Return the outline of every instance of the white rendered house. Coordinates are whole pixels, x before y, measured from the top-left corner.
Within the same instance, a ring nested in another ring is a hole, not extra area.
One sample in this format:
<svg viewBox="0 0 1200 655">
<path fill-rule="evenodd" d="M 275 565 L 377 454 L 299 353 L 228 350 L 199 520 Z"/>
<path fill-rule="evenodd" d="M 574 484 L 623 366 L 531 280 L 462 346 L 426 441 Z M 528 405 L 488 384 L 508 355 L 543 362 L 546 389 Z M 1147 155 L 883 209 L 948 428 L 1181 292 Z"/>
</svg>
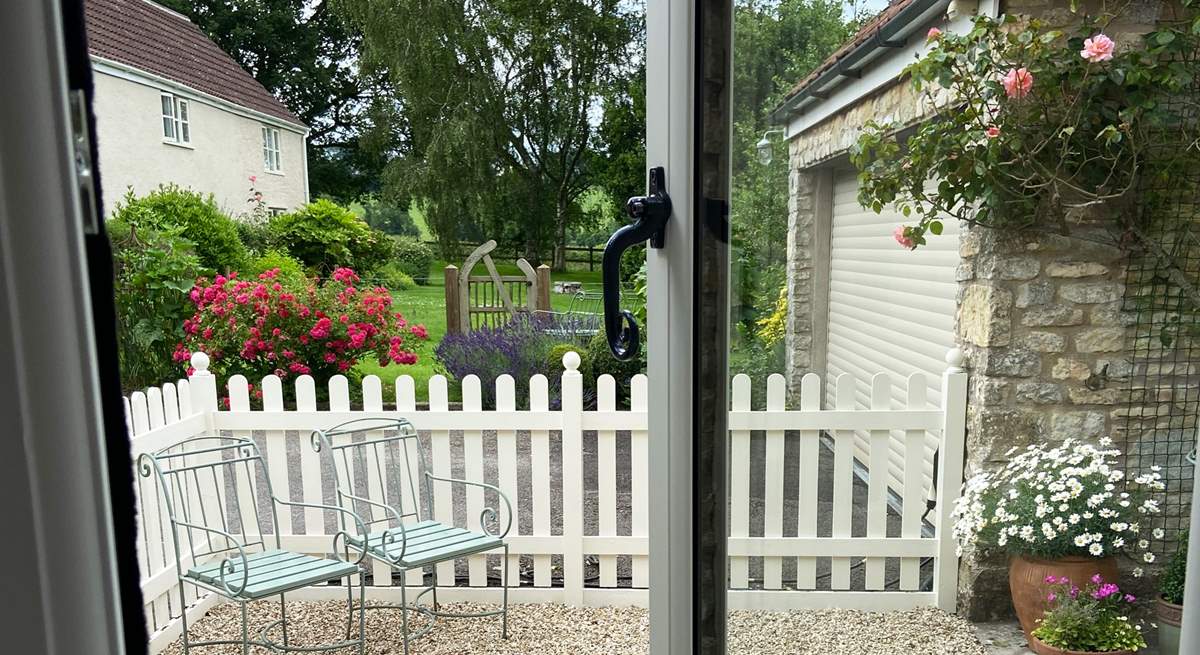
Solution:
<svg viewBox="0 0 1200 655">
<path fill-rule="evenodd" d="M 140 196 L 168 182 L 213 196 L 219 206 L 234 217 L 249 210 L 250 185 L 262 194 L 263 203 L 273 212 L 292 210 L 308 201 L 306 146 L 308 127 L 184 16 L 146 0 L 88 0 L 85 4 L 89 51 L 94 73 L 96 122 L 99 168 L 104 191 L 104 213 L 108 216 L 130 187 Z"/>
</svg>

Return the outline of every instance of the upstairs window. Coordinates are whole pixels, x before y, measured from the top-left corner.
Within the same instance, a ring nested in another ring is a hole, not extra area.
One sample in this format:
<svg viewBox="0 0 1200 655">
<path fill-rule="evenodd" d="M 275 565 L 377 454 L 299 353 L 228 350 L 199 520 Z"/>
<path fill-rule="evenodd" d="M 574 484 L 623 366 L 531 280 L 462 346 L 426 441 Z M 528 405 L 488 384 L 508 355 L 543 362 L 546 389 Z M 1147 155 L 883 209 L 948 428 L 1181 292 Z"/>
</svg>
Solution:
<svg viewBox="0 0 1200 655">
<path fill-rule="evenodd" d="M 280 151 L 279 132 L 276 128 L 262 127 L 263 145 L 264 167 L 267 172 L 280 172 Z"/>
<path fill-rule="evenodd" d="M 164 141 L 177 144 L 190 144 L 190 110 L 189 101 L 170 94 L 164 94 L 160 95 L 162 116 L 163 136 Z"/>
</svg>

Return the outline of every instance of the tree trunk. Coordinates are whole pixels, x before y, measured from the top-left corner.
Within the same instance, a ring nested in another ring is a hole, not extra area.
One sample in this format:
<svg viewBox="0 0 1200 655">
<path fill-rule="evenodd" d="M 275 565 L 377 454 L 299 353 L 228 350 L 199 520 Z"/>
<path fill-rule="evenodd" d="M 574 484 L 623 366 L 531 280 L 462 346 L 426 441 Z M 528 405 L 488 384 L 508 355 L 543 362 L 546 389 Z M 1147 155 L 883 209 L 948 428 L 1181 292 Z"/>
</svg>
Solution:
<svg viewBox="0 0 1200 655">
<path fill-rule="evenodd" d="M 556 207 L 554 249 L 553 256 L 552 269 L 557 272 L 561 272 L 566 270 L 566 252 L 565 247 L 567 215 L 567 209 L 565 200 L 560 197 Z"/>
</svg>

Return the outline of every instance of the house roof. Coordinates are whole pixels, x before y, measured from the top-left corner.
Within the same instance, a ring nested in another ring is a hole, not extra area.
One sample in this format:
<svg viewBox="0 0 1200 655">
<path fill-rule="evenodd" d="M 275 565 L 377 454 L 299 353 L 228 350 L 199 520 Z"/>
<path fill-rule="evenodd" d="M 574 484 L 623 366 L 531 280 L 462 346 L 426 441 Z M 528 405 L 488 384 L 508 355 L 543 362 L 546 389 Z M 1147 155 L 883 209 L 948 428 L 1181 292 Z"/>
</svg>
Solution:
<svg viewBox="0 0 1200 655">
<path fill-rule="evenodd" d="M 147 0 L 85 0 L 86 29 L 90 54 L 167 79 L 192 89 L 304 128 L 305 124 L 186 17 Z"/>
<path fill-rule="evenodd" d="M 878 50 L 901 47 L 915 28 L 932 14 L 943 12 L 950 0 L 891 0 L 888 6 L 861 27 L 853 37 L 842 45 L 811 72 L 792 87 L 772 113 L 772 118 L 779 121 L 806 101 L 824 98 L 823 94 L 838 84 L 837 77 L 850 78 L 861 76 L 862 70 L 871 64 L 878 55 Z"/>
</svg>

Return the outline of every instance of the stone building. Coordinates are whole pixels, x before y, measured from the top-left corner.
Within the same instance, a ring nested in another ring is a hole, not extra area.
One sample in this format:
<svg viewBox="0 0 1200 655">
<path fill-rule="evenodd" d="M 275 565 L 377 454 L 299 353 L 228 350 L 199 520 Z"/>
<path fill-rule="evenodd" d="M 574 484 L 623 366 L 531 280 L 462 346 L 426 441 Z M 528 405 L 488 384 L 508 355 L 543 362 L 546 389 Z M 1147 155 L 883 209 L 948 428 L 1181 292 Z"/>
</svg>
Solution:
<svg viewBox="0 0 1200 655">
<path fill-rule="evenodd" d="M 804 80 L 796 84 L 772 116 L 784 128 L 789 154 L 789 196 L 787 267 L 789 311 L 785 337 L 789 388 L 799 389 L 799 378 L 811 370 L 831 377 L 844 372 L 857 373 L 860 398 L 866 398 L 868 375 L 881 370 L 900 378 L 924 372 L 935 400 L 946 351 L 956 346 L 965 352 L 970 374 L 966 474 L 1003 463 L 1009 449 L 1037 442 L 1110 435 L 1130 453 L 1138 453 L 1143 433 L 1130 417 L 1148 417 L 1150 430 L 1180 392 L 1178 388 L 1131 388 L 1131 381 L 1155 364 L 1135 363 L 1131 345 L 1149 337 L 1133 333 L 1136 315 L 1125 310 L 1128 254 L 1112 246 L 1100 216 L 1073 215 L 1071 237 L 1041 234 L 1017 236 L 947 224 L 945 232 L 914 253 L 897 246 L 891 234 L 895 225 L 912 222 L 888 207 L 879 215 L 857 204 L 858 179 L 846 155 L 867 120 L 913 126 L 929 116 L 901 70 L 924 52 L 929 28 L 961 33 L 978 12 L 994 16 L 1006 13 L 1070 16 L 1068 2 L 1017 0 L 893 0 L 892 4 Z M 960 610 L 974 620 L 1008 613 L 1006 562 L 964 557 L 960 572 Z M 1109 28 L 1117 42 L 1140 38 L 1159 18 L 1159 2 L 1134 2 L 1125 19 Z M 1193 400 L 1195 381 L 1181 392 Z M 1177 447 L 1172 455 L 1178 469 L 1181 458 Z"/>
</svg>

